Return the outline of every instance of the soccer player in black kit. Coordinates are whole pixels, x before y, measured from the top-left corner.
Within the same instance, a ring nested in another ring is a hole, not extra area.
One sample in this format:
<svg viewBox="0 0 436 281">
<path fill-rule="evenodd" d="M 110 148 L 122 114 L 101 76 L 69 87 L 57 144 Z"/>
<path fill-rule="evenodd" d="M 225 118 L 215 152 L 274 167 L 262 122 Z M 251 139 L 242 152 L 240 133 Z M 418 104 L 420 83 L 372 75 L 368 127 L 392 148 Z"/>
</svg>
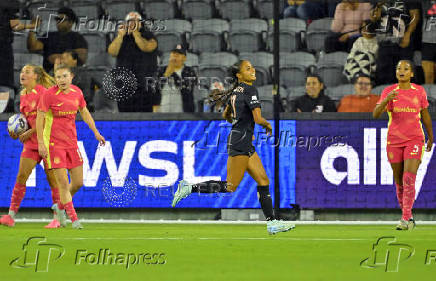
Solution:
<svg viewBox="0 0 436 281">
<path fill-rule="evenodd" d="M 295 227 L 294 225 L 287 222 L 276 220 L 274 215 L 272 201 L 269 190 L 269 180 L 261 161 L 252 143 L 255 123 L 260 125 L 266 130 L 267 134 L 272 134 L 272 129 L 271 124 L 261 116 L 261 106 L 256 88 L 251 84 L 256 80 L 255 69 L 248 60 L 242 60 L 235 64 L 229 69 L 229 73 L 235 82 L 229 90 L 225 91 L 214 90 L 211 94 L 211 103 L 217 106 L 226 105 L 223 116 L 228 122 L 232 123 L 232 129 L 228 137 L 228 148 L 227 177 L 226 181 L 209 181 L 195 184 L 191 184 L 183 180 L 179 182 L 172 204 L 173 207 L 182 199 L 194 192 L 205 193 L 225 193 L 234 192 L 242 180 L 246 170 L 258 185 L 257 189 L 259 201 L 264 214 L 267 220 L 267 230 L 269 234 L 287 231 Z"/>
</svg>

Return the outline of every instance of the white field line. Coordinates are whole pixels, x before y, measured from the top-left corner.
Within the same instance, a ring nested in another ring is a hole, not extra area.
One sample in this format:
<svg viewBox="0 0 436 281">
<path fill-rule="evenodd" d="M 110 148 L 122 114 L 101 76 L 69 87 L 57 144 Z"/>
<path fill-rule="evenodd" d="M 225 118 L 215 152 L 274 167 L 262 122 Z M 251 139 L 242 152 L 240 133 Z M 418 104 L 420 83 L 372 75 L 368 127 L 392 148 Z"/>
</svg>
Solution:
<svg viewBox="0 0 436 281">
<path fill-rule="evenodd" d="M 263 221 L 227 221 L 217 220 L 219 221 L 211 220 L 128 220 L 100 219 L 81 219 L 82 222 L 89 223 L 117 223 L 124 224 L 122 223 L 131 224 L 228 224 L 241 225 L 245 224 L 254 225 L 263 225 L 267 222 Z M 292 221 L 296 225 L 388 225 L 397 224 L 399 221 Z M 21 223 L 39 223 L 48 222 L 52 219 L 31 219 L 21 218 L 14 221 Z M 436 225 L 436 221 L 416 221 L 417 225 Z"/>
</svg>

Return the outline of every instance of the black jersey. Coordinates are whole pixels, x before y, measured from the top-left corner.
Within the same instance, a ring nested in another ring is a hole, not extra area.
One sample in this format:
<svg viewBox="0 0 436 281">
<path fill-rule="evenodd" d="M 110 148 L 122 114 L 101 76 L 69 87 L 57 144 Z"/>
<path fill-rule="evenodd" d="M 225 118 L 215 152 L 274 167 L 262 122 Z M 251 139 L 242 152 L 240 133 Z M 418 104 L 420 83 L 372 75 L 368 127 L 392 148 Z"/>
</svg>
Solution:
<svg viewBox="0 0 436 281">
<path fill-rule="evenodd" d="M 244 132 L 253 134 L 255 124 L 252 112 L 253 109 L 261 107 L 257 90 L 254 86 L 243 83 L 239 83 L 232 93 L 229 100 L 229 104 L 232 110 L 232 116 L 233 120 L 232 125 L 232 130 L 237 130 L 241 132 L 246 131 Z"/>
</svg>

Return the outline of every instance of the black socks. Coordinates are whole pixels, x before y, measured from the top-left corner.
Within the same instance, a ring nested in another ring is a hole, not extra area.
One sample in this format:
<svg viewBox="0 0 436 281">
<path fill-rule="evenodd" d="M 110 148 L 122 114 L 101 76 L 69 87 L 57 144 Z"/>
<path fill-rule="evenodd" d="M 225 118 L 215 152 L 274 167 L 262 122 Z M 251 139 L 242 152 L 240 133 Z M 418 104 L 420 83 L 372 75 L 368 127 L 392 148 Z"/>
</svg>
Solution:
<svg viewBox="0 0 436 281">
<path fill-rule="evenodd" d="M 258 195 L 260 204 L 267 221 L 274 220 L 275 218 L 273 210 L 273 208 L 271 196 L 269 190 L 269 186 L 257 186 Z"/>
</svg>

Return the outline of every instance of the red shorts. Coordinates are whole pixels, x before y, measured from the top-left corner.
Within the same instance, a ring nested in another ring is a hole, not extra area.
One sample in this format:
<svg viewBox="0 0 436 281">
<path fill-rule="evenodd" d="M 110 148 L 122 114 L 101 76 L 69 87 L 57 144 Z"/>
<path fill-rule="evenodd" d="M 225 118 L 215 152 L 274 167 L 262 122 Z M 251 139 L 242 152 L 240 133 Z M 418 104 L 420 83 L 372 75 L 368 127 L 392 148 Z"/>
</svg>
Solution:
<svg viewBox="0 0 436 281">
<path fill-rule="evenodd" d="M 78 148 L 68 149 L 61 149 L 53 147 L 50 147 L 49 152 L 47 159 L 44 159 L 46 166 L 50 169 L 62 168 L 71 169 L 83 165 L 83 161 L 82 157 Z"/>
<path fill-rule="evenodd" d="M 402 146 L 395 146 L 387 145 L 386 152 L 387 150 L 388 161 L 391 163 L 400 163 L 407 159 L 417 159 L 421 160 L 425 149 L 425 143 L 421 141 L 413 141 L 406 143 Z"/>
<path fill-rule="evenodd" d="M 43 158 L 39 155 L 38 150 L 38 149 L 29 148 L 25 146 L 24 146 L 21 154 L 21 158 L 26 158 L 35 160 L 38 164 L 42 159 Z"/>
</svg>

